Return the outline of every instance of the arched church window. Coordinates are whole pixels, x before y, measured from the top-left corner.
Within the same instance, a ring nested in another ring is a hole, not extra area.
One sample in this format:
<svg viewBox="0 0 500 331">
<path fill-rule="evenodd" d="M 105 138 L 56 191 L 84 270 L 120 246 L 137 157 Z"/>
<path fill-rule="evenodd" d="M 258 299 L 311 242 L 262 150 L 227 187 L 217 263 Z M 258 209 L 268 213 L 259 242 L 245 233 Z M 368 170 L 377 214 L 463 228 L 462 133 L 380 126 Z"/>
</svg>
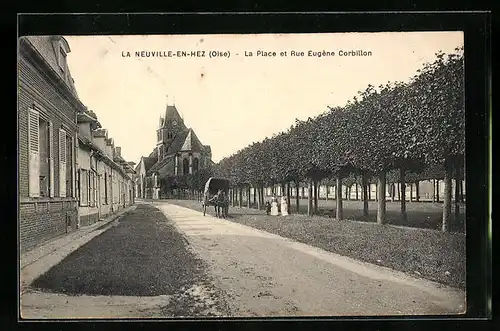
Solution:
<svg viewBox="0 0 500 331">
<path fill-rule="evenodd" d="M 184 158 L 183 161 L 183 174 L 185 175 L 189 174 L 189 160 L 186 158 Z"/>
<path fill-rule="evenodd" d="M 199 160 L 198 158 L 194 158 L 193 163 L 193 172 L 195 172 L 199 170 Z"/>
</svg>

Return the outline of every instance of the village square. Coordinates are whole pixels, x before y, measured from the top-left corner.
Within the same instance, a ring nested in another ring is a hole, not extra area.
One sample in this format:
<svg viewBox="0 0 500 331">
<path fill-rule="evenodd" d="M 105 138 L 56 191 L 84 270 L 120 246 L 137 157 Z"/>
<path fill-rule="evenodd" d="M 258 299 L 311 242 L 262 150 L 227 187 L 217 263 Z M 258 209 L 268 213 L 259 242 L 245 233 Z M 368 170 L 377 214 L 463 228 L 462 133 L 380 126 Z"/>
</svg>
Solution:
<svg viewBox="0 0 500 331">
<path fill-rule="evenodd" d="M 106 104 L 118 111 L 109 116 L 104 105 L 98 109 L 88 95 L 106 96 L 107 89 L 84 90 L 86 65 L 70 66 L 72 55 L 81 62 L 92 55 L 77 54 L 86 37 L 30 36 L 19 39 L 19 201 L 20 315 L 21 319 L 134 318 L 360 316 L 443 315 L 461 314 L 466 311 L 465 292 L 465 137 L 463 67 L 463 48 L 459 42 L 444 54 L 437 45 L 429 61 L 409 70 L 404 84 L 389 76 L 385 85 L 366 80 L 361 91 L 350 92 L 342 105 L 334 105 L 292 121 L 283 115 L 245 112 L 229 106 L 225 117 L 210 113 L 210 92 L 203 82 L 221 79 L 207 64 L 189 84 L 190 71 L 164 75 L 149 63 L 138 62 L 147 74 L 186 91 L 177 93 L 167 89 L 144 97 L 156 106 L 125 112 L 127 101 Z M 251 103 L 251 87 L 226 93 L 216 103 L 220 108 L 240 91 Z M 139 94 L 147 94 L 152 85 L 130 79 L 126 82 Z M 131 61 L 121 50 L 114 53 L 105 49 L 98 56 Z M 125 63 L 121 61 L 115 77 L 103 74 L 111 92 Z M 126 40 L 103 36 L 94 43 L 112 46 Z M 343 56 L 371 61 L 378 54 L 370 49 L 370 56 Z M 213 67 L 230 76 L 236 69 Z M 189 106 L 190 99 L 199 99 L 199 109 Z M 312 99 L 306 89 L 304 105 Z M 105 127 L 114 121 L 118 123 L 113 130 Z M 134 92 L 118 91 L 125 98 Z M 76 80 L 73 71 L 83 72 Z"/>
</svg>

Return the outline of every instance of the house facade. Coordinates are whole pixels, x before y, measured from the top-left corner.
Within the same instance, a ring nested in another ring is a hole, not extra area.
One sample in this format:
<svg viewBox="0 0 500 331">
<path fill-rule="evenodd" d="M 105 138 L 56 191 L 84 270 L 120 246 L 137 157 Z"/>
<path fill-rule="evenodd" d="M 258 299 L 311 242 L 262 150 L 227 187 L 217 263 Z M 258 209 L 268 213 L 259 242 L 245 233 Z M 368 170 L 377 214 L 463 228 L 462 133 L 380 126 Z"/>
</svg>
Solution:
<svg viewBox="0 0 500 331">
<path fill-rule="evenodd" d="M 90 225 L 134 203 L 133 183 L 132 179 L 134 171 L 132 165 L 121 157 L 121 147 L 115 147 L 113 139 L 108 137 L 107 130 L 102 129 L 94 113 L 86 112 L 78 115 L 79 134 L 78 141 L 77 176 L 78 215 L 79 225 L 84 226 Z"/>
<path fill-rule="evenodd" d="M 31 36 L 19 38 L 18 79 L 18 172 L 19 187 L 20 247 L 23 252 L 43 242 L 76 229 L 78 212 L 75 188 L 75 175 L 77 127 L 76 120 L 77 113 L 83 111 L 85 107 L 78 98 L 65 56 L 71 51 L 65 39 L 59 36 Z"/>
<path fill-rule="evenodd" d="M 18 178 L 19 226 L 20 252 L 24 253 L 50 240 L 76 230 L 81 226 L 90 224 L 133 203 L 134 199 L 132 178 L 134 164 L 125 161 L 121 156 L 121 149 L 115 146 L 104 132 L 102 140 L 99 134 L 100 125 L 94 113 L 88 110 L 82 103 L 77 94 L 66 59 L 71 50 L 66 40 L 60 36 L 31 36 L 19 38 L 18 67 Z"/>
<path fill-rule="evenodd" d="M 153 186 L 151 182 L 151 178 L 148 177 L 149 171 L 156 162 L 158 160 L 154 157 L 141 157 L 139 162 L 135 169 L 136 175 L 134 179 L 136 190 L 135 188 L 137 198 L 141 198 L 152 199 L 159 194 L 159 189 Z"/>
<path fill-rule="evenodd" d="M 148 157 L 142 157 L 136 169 L 138 175 L 135 179 L 138 197 L 143 198 L 156 199 L 160 198 L 162 186 L 161 179 L 168 178 L 177 178 L 184 177 L 195 174 L 200 170 L 213 164 L 212 159 L 211 148 L 207 145 L 203 145 L 192 128 L 187 127 L 183 119 L 180 115 L 175 105 L 166 104 L 165 116 L 160 117 L 158 128 L 156 132 L 157 140 L 156 146 L 152 152 Z"/>
</svg>

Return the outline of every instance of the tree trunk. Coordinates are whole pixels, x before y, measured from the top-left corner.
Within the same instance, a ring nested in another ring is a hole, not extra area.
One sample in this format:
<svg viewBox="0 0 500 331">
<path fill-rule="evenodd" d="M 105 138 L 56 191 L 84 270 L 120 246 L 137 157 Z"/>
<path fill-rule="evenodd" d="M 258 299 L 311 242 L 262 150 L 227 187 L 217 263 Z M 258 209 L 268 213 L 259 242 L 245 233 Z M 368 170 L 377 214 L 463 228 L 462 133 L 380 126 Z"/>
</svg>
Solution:
<svg viewBox="0 0 500 331">
<path fill-rule="evenodd" d="M 328 184 L 326 187 L 326 201 L 328 201 L 329 195 L 329 191 L 330 187 Z"/>
<path fill-rule="evenodd" d="M 376 182 L 375 185 L 376 190 L 375 191 L 375 201 L 378 201 L 379 200 L 378 195 L 378 189 L 379 191 L 378 186 L 378 182 Z"/>
<path fill-rule="evenodd" d="M 260 187 L 261 186 L 257 185 L 256 186 L 254 189 L 254 202 L 256 205 L 258 210 L 261 210 L 261 204 Z"/>
<path fill-rule="evenodd" d="M 241 187 L 239 187 L 239 191 L 238 204 L 239 208 L 242 208 L 243 192 L 243 188 Z"/>
<path fill-rule="evenodd" d="M 367 194 L 368 196 L 368 200 L 371 200 L 371 183 L 367 184 L 368 186 Z"/>
<path fill-rule="evenodd" d="M 397 189 L 397 196 L 399 201 L 401 201 L 402 197 L 402 193 L 401 192 L 402 190 L 401 183 L 397 183 L 396 185 Z"/>
<path fill-rule="evenodd" d="M 434 178 L 432 181 L 433 187 L 432 202 L 435 203 L 436 201 L 436 181 Z"/>
<path fill-rule="evenodd" d="M 463 178 L 460 182 L 460 202 L 463 203 L 464 201 L 464 195 L 463 184 L 464 186 Z"/>
<path fill-rule="evenodd" d="M 336 219 L 339 220 L 343 219 L 342 197 L 342 179 L 341 175 L 338 175 L 336 179 Z"/>
<path fill-rule="evenodd" d="M 405 178 L 406 170 L 403 166 L 400 169 L 400 189 L 401 201 L 400 199 L 401 207 L 401 216 L 403 221 L 405 222 L 407 221 L 406 202 L 406 187 Z"/>
<path fill-rule="evenodd" d="M 260 185 L 257 187 L 258 199 L 258 203 L 260 207 L 259 209 L 263 208 L 263 202 L 264 198 L 263 193 L 263 187 L 264 186 Z"/>
<path fill-rule="evenodd" d="M 251 206 L 251 189 L 250 185 L 248 185 L 247 189 L 246 193 L 247 191 L 247 207 L 250 208 Z"/>
<path fill-rule="evenodd" d="M 364 216 L 368 216 L 368 186 L 367 188 L 368 184 L 367 185 L 368 179 L 366 173 L 363 173 L 362 176 L 362 184 L 363 192 L 362 196 L 363 200 L 363 214 Z"/>
<path fill-rule="evenodd" d="M 420 193 L 419 188 L 420 182 L 418 181 L 416 181 L 415 186 L 415 192 L 416 198 L 415 196 L 415 201 L 418 202 L 420 201 Z"/>
<path fill-rule="evenodd" d="M 440 181 L 439 178 L 436 182 L 436 202 L 438 203 L 440 202 L 439 191 L 440 193 L 439 181 Z"/>
<path fill-rule="evenodd" d="M 461 172 L 460 170 L 461 166 L 459 162 L 458 161 L 455 165 L 455 224 L 458 225 L 458 221 L 460 216 L 460 188 L 461 176 Z"/>
<path fill-rule="evenodd" d="M 379 173 L 378 179 L 377 192 L 378 197 L 377 212 L 377 223 L 380 224 L 385 224 L 386 220 L 386 196 L 385 192 L 386 188 L 386 172 L 384 171 Z"/>
<path fill-rule="evenodd" d="M 291 210 L 290 203 L 291 198 L 292 192 L 291 194 L 292 190 L 290 183 L 291 182 L 287 182 L 286 188 L 287 190 L 287 213 L 290 214 L 290 208 Z"/>
<path fill-rule="evenodd" d="M 409 194 L 410 192 L 409 202 L 412 202 L 413 200 L 413 183 L 409 183 Z"/>
<path fill-rule="evenodd" d="M 253 188 L 253 204 L 254 206 L 258 206 L 257 201 L 257 188 L 255 185 Z"/>
<path fill-rule="evenodd" d="M 318 213 L 318 181 L 313 181 L 314 199 L 314 206 L 313 213 L 316 214 Z"/>
<path fill-rule="evenodd" d="M 296 183 L 296 211 L 298 215 L 299 213 L 299 209 L 300 211 L 299 204 L 300 200 L 299 191 L 300 190 L 299 183 L 298 181 L 294 182 Z"/>
<path fill-rule="evenodd" d="M 355 200 L 358 201 L 359 199 L 359 197 L 358 190 L 359 192 L 358 187 L 357 181 L 355 184 L 355 191 L 356 189 L 355 196 Z"/>
<path fill-rule="evenodd" d="M 447 233 L 450 229 L 451 221 L 451 194 L 452 190 L 451 189 L 452 167 L 447 162 L 445 165 L 444 192 L 443 215 L 442 231 Z"/>
<path fill-rule="evenodd" d="M 309 179 L 308 186 L 308 215 L 311 216 L 312 216 L 313 212 L 313 200 L 312 202 L 313 196 L 313 187 L 312 179 Z"/>
</svg>

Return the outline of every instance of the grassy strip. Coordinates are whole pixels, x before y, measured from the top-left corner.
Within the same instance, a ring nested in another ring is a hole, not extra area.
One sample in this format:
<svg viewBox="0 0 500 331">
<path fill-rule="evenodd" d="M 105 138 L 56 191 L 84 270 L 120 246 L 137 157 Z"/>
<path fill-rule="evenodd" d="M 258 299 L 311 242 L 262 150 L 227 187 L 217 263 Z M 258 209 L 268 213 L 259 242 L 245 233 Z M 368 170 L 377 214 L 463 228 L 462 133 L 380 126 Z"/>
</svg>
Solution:
<svg viewBox="0 0 500 331">
<path fill-rule="evenodd" d="M 33 282 L 32 286 L 40 289 L 69 294 L 104 295 L 149 296 L 177 294 L 181 288 L 187 288 L 192 285 L 203 281 L 205 276 L 203 263 L 194 256 L 187 248 L 184 238 L 158 209 L 146 205 L 139 205 L 135 210 L 126 214 L 120 219 L 119 224 L 95 238 L 68 256 L 60 263 L 52 268 Z"/>
<path fill-rule="evenodd" d="M 387 201 L 386 206 L 386 221 L 388 224 L 411 227 L 440 230 L 442 225 L 443 204 L 439 203 L 417 202 L 407 202 L 406 206 L 407 212 L 407 218 L 402 220 L 400 209 L 400 202 L 395 202 Z M 369 212 L 367 216 L 363 215 L 363 201 L 343 200 L 343 217 L 350 220 L 354 220 L 366 222 L 376 222 L 377 210 L 377 202 L 369 200 L 368 207 Z M 336 218 L 336 201 L 331 199 L 327 200 L 318 200 L 318 215 L 321 216 Z M 452 231 L 461 232 L 465 232 L 465 204 L 461 204 L 460 209 L 460 214 L 457 216 L 453 213 Z M 299 206 L 299 214 L 307 214 L 307 199 L 300 199 Z M 292 213 L 297 213 L 296 202 L 292 197 L 290 209 Z M 258 208 L 255 204 L 251 203 L 250 208 Z M 247 206 L 247 202 L 244 198 L 243 206 Z"/>
<path fill-rule="evenodd" d="M 355 222 L 347 220 L 338 221 L 329 217 L 298 215 L 292 215 L 285 217 L 268 216 L 262 211 L 246 208 L 230 207 L 229 212 L 230 216 L 229 220 L 235 222 L 293 239 L 332 252 L 367 262 L 380 265 L 438 282 L 450 286 L 465 289 L 465 267 L 466 263 L 465 244 L 465 235 L 461 233 L 444 233 L 439 231 L 396 227 L 392 226 L 366 222 Z M 195 201 L 183 200 L 167 200 L 168 202 L 192 209 L 201 211 L 201 204 Z M 213 216 L 213 209 L 208 211 Z"/>
</svg>

